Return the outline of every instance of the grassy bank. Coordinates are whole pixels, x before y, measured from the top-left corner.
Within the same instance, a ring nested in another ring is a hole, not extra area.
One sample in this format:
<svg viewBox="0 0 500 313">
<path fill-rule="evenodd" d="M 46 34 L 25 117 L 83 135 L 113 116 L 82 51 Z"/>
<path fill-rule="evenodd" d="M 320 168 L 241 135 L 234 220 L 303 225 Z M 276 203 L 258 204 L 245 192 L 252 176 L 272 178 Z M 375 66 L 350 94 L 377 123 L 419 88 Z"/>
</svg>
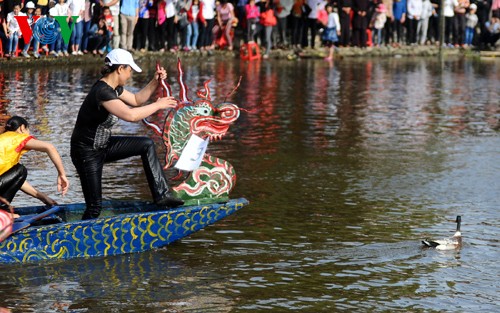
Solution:
<svg viewBox="0 0 500 313">
<path fill-rule="evenodd" d="M 363 49 L 350 47 L 337 49 L 335 53 L 335 58 L 379 57 L 437 57 L 440 52 L 440 48 L 433 46 L 404 46 L 402 47 L 387 47 L 367 48 Z M 56 65 L 54 66 L 79 66 L 91 64 L 102 64 L 103 60 L 101 56 L 85 55 L 80 56 L 56 57 L 51 55 L 38 58 L 25 58 L 21 56 L 9 59 L 5 58 L 0 58 L 0 68 L 15 67 L 46 66 Z M 225 59 L 230 58 L 239 58 L 239 51 L 222 51 L 216 50 L 209 53 L 205 51 L 181 52 L 176 53 L 166 52 L 134 52 L 135 59 L 139 62 L 144 59 L 157 58 L 162 58 L 170 56 L 185 59 L 203 59 L 208 57 Z M 327 54 L 326 49 L 305 49 L 301 51 L 287 50 L 281 50 L 277 49 L 270 52 L 269 59 L 263 61 L 268 62 L 277 59 L 297 60 L 302 58 L 319 59 L 324 58 Z M 443 48 L 442 52 L 444 57 L 451 56 L 482 57 L 500 57 L 500 51 L 479 52 L 471 49 L 453 48 Z"/>
</svg>

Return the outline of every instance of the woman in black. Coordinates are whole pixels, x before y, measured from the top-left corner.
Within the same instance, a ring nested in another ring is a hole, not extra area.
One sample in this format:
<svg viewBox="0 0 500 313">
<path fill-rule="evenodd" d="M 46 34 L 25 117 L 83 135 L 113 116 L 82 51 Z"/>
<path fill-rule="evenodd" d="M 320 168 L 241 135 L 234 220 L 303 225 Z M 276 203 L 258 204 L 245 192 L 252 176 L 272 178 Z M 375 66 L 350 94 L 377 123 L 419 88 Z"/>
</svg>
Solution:
<svg viewBox="0 0 500 313">
<path fill-rule="evenodd" d="M 172 97 L 160 98 L 155 102 L 148 105 L 144 105 L 156 90 L 160 79 L 165 79 L 167 75 L 165 69 L 161 68 L 147 86 L 135 94 L 128 91 L 123 88 L 127 80 L 131 77 L 132 69 L 141 72 L 128 51 L 121 49 L 114 49 L 105 57 L 105 66 L 102 71 L 103 77 L 95 83 L 81 106 L 71 139 L 71 157 L 79 175 L 87 207 L 81 219 L 90 219 L 98 217 L 102 208 L 102 171 L 104 163 L 111 162 L 137 155 L 141 156 L 147 179 L 155 204 L 173 207 L 183 204 L 182 200 L 175 198 L 171 195 L 160 163 L 157 157 L 153 141 L 147 137 L 125 136 L 111 136 L 111 127 L 120 119 L 132 122 L 139 121 L 160 110 L 176 107 L 176 100 Z"/>
</svg>

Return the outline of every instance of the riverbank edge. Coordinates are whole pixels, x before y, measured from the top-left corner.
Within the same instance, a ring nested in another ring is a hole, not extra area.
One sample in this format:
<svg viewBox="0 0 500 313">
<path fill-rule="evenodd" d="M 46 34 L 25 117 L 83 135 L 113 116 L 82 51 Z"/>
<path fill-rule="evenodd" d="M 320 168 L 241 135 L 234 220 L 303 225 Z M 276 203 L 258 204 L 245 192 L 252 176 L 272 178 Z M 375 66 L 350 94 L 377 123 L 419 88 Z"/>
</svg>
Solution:
<svg viewBox="0 0 500 313">
<path fill-rule="evenodd" d="M 388 47 L 366 48 L 363 49 L 354 47 L 336 49 L 333 59 L 352 58 L 409 57 L 438 57 L 440 53 L 439 47 L 421 46 L 406 46 L 404 47 Z M 9 59 L 1 58 L 0 63 L 1 68 L 15 68 L 19 67 L 73 65 L 75 66 L 93 64 L 103 64 L 103 57 L 96 55 L 88 54 L 79 56 L 57 57 L 50 55 L 35 59 L 34 57 L 26 58 L 21 56 Z M 221 59 L 226 59 L 231 58 L 240 59 L 239 51 L 232 51 L 217 50 L 208 52 L 206 51 L 179 52 L 175 53 L 171 52 L 133 52 L 136 62 L 140 62 L 154 58 L 162 59 L 172 57 L 190 60 L 196 60 L 208 58 Z M 326 49 L 305 49 L 300 51 L 290 50 L 283 50 L 277 49 L 270 52 L 268 59 L 261 59 L 265 62 L 277 60 L 322 59 L 328 55 Z M 460 56 L 474 58 L 500 58 L 500 50 L 490 51 L 480 51 L 471 49 L 457 48 L 443 48 L 443 57 Z"/>
</svg>

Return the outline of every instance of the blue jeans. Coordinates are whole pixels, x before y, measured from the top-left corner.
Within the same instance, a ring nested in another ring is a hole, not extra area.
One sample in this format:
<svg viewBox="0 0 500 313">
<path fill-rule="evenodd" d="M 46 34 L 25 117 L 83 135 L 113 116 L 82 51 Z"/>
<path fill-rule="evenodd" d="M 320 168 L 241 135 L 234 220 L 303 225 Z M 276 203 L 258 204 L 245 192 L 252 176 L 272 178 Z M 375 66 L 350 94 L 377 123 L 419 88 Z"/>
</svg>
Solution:
<svg viewBox="0 0 500 313">
<path fill-rule="evenodd" d="M 73 30 L 71 34 L 71 43 L 74 45 L 80 46 L 81 44 L 83 33 L 83 21 L 81 21 L 76 23 Z"/>
<path fill-rule="evenodd" d="M 186 41 L 186 45 L 185 46 L 191 49 L 193 49 L 197 48 L 197 44 L 199 33 L 199 27 L 197 22 L 196 21 L 187 25 Z"/>
<path fill-rule="evenodd" d="M 19 33 L 17 32 L 15 32 L 10 35 L 9 40 L 7 52 L 12 55 L 13 54 L 16 52 L 18 44 L 19 37 Z"/>
<path fill-rule="evenodd" d="M 81 50 L 87 50 L 88 40 L 88 36 L 87 34 L 91 26 L 91 21 L 86 22 L 84 21 L 83 20 L 83 24 L 82 37 Z"/>
<path fill-rule="evenodd" d="M 466 27 L 465 34 L 465 44 L 470 45 L 471 45 L 473 40 L 474 34 L 474 28 Z"/>
</svg>

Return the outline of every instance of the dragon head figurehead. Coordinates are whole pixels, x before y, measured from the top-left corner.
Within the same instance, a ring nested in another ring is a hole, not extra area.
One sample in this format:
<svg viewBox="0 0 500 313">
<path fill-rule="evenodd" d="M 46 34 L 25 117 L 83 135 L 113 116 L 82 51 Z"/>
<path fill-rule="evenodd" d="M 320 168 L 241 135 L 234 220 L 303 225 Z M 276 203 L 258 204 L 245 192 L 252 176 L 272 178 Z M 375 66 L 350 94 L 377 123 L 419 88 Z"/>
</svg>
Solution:
<svg viewBox="0 0 500 313">
<path fill-rule="evenodd" d="M 230 127 L 238 118 L 240 114 L 240 108 L 233 103 L 224 102 L 215 106 L 212 102 L 209 86 L 210 80 L 206 81 L 203 89 L 196 92 L 197 98 L 192 101 L 188 96 L 188 90 L 183 81 L 183 73 L 179 59 L 178 64 L 178 79 L 180 90 L 177 107 L 168 113 L 162 128 L 145 120 L 145 123 L 161 136 L 166 147 L 165 169 L 173 167 L 179 158 L 188 141 L 193 134 L 204 139 L 208 138 L 211 142 L 222 139 L 227 133 Z M 229 193 L 235 185 L 236 175 L 233 166 L 226 161 L 208 154 L 204 154 L 200 167 L 189 173 L 187 177 L 180 171 L 174 179 L 180 180 L 179 184 L 172 189 L 175 195 L 183 199 L 187 204 L 192 203 L 198 204 L 224 200 L 229 198 Z M 171 96 L 171 90 L 168 84 L 161 82 L 165 96 Z M 232 94 L 238 87 L 239 83 L 227 97 Z"/>
</svg>

